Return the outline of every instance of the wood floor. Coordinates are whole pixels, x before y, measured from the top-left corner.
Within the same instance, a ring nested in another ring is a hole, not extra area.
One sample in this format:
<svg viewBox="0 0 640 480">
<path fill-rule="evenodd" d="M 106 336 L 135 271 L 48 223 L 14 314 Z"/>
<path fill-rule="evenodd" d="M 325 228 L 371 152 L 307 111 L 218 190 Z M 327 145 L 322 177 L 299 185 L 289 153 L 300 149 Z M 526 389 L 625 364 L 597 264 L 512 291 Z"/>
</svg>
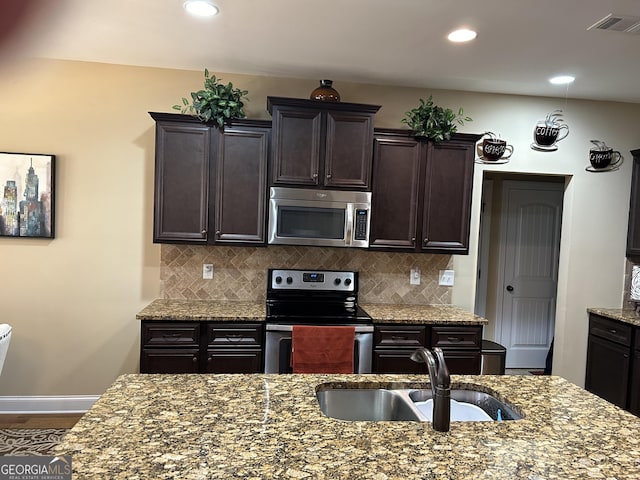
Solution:
<svg viewBox="0 0 640 480">
<path fill-rule="evenodd" d="M 0 414 L 0 428 L 4 429 L 37 428 L 71 428 L 80 418 L 83 414 Z"/>
</svg>

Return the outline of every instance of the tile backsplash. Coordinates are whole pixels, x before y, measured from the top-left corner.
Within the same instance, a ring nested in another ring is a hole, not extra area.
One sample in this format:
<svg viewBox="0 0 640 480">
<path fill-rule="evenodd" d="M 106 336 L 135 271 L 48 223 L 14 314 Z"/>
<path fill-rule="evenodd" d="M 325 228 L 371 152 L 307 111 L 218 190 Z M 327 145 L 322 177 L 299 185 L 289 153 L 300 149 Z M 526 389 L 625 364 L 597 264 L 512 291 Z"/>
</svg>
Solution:
<svg viewBox="0 0 640 480">
<path fill-rule="evenodd" d="M 280 268 L 355 270 L 360 272 L 360 303 L 429 304 L 451 304 L 451 287 L 438 286 L 439 270 L 452 269 L 453 259 L 450 255 L 415 254 L 390 252 L 376 252 L 352 248 L 329 248 L 286 246 L 270 246 L 266 248 L 248 247 L 161 245 L 161 283 L 162 297 L 168 299 L 192 299 L 250 301 L 262 302 L 265 298 L 267 268 Z M 412 266 L 421 270 L 421 285 L 410 285 L 409 277 Z M 202 280 L 202 264 L 214 264 L 214 275 L 212 280 Z"/>
</svg>

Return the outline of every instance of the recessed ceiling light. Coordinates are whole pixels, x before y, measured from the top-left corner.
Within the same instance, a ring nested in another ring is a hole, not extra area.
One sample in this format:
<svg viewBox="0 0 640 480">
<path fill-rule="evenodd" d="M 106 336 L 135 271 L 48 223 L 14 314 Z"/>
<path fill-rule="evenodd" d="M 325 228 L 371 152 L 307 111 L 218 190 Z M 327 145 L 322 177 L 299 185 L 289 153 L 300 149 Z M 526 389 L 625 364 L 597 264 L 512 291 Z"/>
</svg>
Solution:
<svg viewBox="0 0 640 480">
<path fill-rule="evenodd" d="M 563 84 L 568 84 L 572 83 L 575 79 L 575 77 L 567 75 L 561 75 L 563 76 L 558 76 L 550 78 L 549 81 L 552 84 L 560 85 Z"/>
<path fill-rule="evenodd" d="M 451 32 L 447 37 L 449 41 L 458 43 L 471 41 L 477 37 L 477 32 L 467 29 L 459 29 Z"/>
<path fill-rule="evenodd" d="M 191 14 L 204 17 L 216 15 L 219 11 L 218 7 L 211 2 L 207 0 L 188 0 L 183 5 L 186 10 Z"/>
</svg>

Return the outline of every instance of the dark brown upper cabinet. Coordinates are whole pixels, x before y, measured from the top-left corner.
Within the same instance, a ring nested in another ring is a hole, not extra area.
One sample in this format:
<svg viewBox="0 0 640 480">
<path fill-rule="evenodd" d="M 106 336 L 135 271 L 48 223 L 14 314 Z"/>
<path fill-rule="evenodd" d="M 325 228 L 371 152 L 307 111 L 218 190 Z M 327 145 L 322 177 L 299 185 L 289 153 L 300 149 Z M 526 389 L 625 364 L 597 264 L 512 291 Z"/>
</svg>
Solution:
<svg viewBox="0 0 640 480">
<path fill-rule="evenodd" d="M 409 130 L 378 129 L 375 134 L 373 160 L 372 199 L 372 212 L 370 242 L 370 249 L 440 253 L 468 254 L 469 244 L 469 230 L 475 150 L 475 143 L 481 136 L 469 134 L 454 134 L 451 140 L 437 143 L 429 142 L 415 138 Z"/>
<path fill-rule="evenodd" d="M 234 244 L 266 245 L 266 198 L 268 157 L 270 148 L 270 122 L 250 120 L 236 120 L 222 130 L 214 126 L 201 123 L 198 119 L 187 115 L 159 113 L 150 113 L 156 124 L 154 231 L 154 243 Z"/>
<path fill-rule="evenodd" d="M 634 259 L 640 259 L 640 149 L 631 151 L 633 159 L 630 202 L 629 211 L 626 256 Z"/>
<path fill-rule="evenodd" d="M 271 185 L 290 186 L 313 186 L 319 188 L 369 190 L 371 185 L 371 164 L 375 113 L 379 110 L 380 106 L 337 102 L 329 102 L 281 97 L 267 97 L 267 107 L 272 116 L 272 130 Z"/>
</svg>

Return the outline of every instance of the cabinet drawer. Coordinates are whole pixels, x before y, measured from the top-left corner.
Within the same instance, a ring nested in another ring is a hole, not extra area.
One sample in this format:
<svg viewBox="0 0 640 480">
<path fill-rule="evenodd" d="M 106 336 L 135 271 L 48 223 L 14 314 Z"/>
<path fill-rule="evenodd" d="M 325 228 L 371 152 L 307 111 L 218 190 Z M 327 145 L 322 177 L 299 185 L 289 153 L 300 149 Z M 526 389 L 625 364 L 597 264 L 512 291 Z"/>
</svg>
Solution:
<svg viewBox="0 0 640 480">
<path fill-rule="evenodd" d="M 428 345 L 426 331 L 427 333 L 427 327 L 418 325 L 392 325 L 387 326 L 374 326 L 374 344 L 375 348 L 418 348 Z"/>
<path fill-rule="evenodd" d="M 151 349 L 143 349 L 141 353 L 140 370 L 141 373 L 169 373 L 173 374 L 184 373 L 198 373 L 199 369 L 199 350 L 191 348 L 180 348 L 176 349 L 166 348 L 153 348 Z"/>
<path fill-rule="evenodd" d="M 207 345 L 219 348 L 259 347 L 262 345 L 263 327 L 261 324 L 225 324 L 209 324 L 207 327 Z"/>
<path fill-rule="evenodd" d="M 589 316 L 590 320 L 589 334 L 618 343 L 625 346 L 630 346 L 631 344 L 633 328 L 629 325 L 597 315 L 592 314 Z"/>
<path fill-rule="evenodd" d="M 160 322 L 146 323 L 142 323 L 142 340 L 143 346 L 148 347 L 148 346 L 195 347 L 199 347 L 200 327 L 198 322 L 190 323 L 168 323 Z"/>
<path fill-rule="evenodd" d="M 439 347 L 444 350 L 451 349 L 481 349 L 482 327 L 450 327 L 434 326 L 432 329 L 432 347 Z"/>
</svg>

